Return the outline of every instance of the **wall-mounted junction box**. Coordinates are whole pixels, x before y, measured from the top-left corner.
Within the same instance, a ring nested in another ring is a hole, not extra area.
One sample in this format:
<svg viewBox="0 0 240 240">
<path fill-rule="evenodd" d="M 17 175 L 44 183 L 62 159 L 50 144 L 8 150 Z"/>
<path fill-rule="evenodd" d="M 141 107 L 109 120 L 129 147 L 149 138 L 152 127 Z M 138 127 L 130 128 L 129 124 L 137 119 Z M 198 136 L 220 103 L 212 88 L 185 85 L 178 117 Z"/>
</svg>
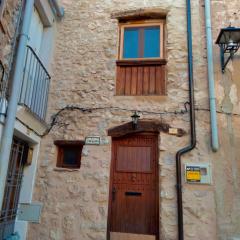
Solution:
<svg viewBox="0 0 240 240">
<path fill-rule="evenodd" d="M 43 205 L 42 203 L 21 203 L 19 204 L 18 215 L 18 220 L 31 222 L 34 223 L 38 223 L 40 222 L 40 218 Z"/>
<path fill-rule="evenodd" d="M 209 163 L 203 164 L 196 164 L 188 163 L 190 164 L 185 164 L 185 179 L 186 183 L 205 184 L 211 184 L 212 182 L 212 169 L 210 164 Z"/>
</svg>

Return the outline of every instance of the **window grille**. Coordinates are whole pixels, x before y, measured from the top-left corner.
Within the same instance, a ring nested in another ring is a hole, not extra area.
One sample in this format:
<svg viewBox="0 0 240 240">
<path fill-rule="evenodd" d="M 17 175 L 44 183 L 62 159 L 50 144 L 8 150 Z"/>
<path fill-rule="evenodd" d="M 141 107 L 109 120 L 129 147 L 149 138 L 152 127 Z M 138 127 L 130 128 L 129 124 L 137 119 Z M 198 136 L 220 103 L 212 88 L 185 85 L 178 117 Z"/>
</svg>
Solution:
<svg viewBox="0 0 240 240">
<path fill-rule="evenodd" d="M 14 227 L 16 218 L 19 199 L 23 175 L 24 165 L 26 161 L 28 152 L 28 145 L 24 142 L 18 139 L 14 138 L 13 140 L 10 157 L 6 182 L 5 186 L 5 190 L 3 202 L 2 209 L 0 213 L 0 239 L 4 239 L 14 233 Z"/>
</svg>

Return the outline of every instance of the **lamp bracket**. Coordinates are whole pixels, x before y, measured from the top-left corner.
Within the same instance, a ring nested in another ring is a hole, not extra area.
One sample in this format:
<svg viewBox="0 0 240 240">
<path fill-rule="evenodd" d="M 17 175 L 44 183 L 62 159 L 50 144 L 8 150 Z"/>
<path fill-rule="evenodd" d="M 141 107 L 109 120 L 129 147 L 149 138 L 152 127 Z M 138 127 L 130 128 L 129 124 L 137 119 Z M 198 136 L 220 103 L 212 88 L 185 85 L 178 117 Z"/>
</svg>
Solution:
<svg viewBox="0 0 240 240">
<path fill-rule="evenodd" d="M 240 47 L 240 43 L 237 44 L 231 48 L 230 49 L 228 44 L 219 44 L 220 48 L 221 63 L 222 73 L 226 72 L 225 71 L 225 69 L 228 63 L 231 59 L 233 59 L 234 54 L 237 52 Z M 226 60 L 226 56 L 228 53 L 229 55 Z"/>
</svg>

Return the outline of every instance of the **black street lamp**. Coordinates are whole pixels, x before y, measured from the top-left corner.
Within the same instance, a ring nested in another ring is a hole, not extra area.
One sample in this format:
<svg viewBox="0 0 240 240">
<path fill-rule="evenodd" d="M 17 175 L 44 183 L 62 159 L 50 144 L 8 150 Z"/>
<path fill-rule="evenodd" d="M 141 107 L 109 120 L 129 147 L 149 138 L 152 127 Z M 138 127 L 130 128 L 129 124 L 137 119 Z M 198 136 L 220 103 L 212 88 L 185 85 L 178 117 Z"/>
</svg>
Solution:
<svg viewBox="0 0 240 240">
<path fill-rule="evenodd" d="M 132 120 L 133 128 L 136 129 L 138 124 L 138 121 L 140 117 L 137 112 L 136 110 L 132 116 L 131 115 Z"/>
<path fill-rule="evenodd" d="M 220 47 L 221 61 L 221 65 L 222 71 L 224 74 L 225 68 L 230 60 L 231 59 L 233 59 L 234 54 L 237 52 L 240 46 L 240 28 L 236 28 L 230 26 L 226 28 L 222 28 L 216 41 L 216 45 L 217 43 Z M 225 54 L 229 54 L 229 55 L 226 61 L 225 60 Z"/>
</svg>

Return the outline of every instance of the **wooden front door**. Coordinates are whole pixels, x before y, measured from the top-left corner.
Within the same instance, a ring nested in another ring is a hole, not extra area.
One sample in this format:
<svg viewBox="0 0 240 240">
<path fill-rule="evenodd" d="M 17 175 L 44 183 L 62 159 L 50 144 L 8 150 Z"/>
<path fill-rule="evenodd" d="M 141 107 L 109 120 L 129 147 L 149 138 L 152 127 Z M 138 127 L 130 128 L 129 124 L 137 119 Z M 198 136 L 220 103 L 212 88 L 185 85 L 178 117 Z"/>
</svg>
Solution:
<svg viewBox="0 0 240 240">
<path fill-rule="evenodd" d="M 112 240 L 139 239 L 147 239 L 158 240 L 158 220 L 159 216 L 158 209 L 158 163 L 157 159 L 158 153 L 158 135 L 154 134 L 139 134 L 126 137 L 118 138 L 113 138 L 112 151 L 112 161 L 111 178 L 110 195 L 109 214 L 108 239 Z"/>
</svg>

